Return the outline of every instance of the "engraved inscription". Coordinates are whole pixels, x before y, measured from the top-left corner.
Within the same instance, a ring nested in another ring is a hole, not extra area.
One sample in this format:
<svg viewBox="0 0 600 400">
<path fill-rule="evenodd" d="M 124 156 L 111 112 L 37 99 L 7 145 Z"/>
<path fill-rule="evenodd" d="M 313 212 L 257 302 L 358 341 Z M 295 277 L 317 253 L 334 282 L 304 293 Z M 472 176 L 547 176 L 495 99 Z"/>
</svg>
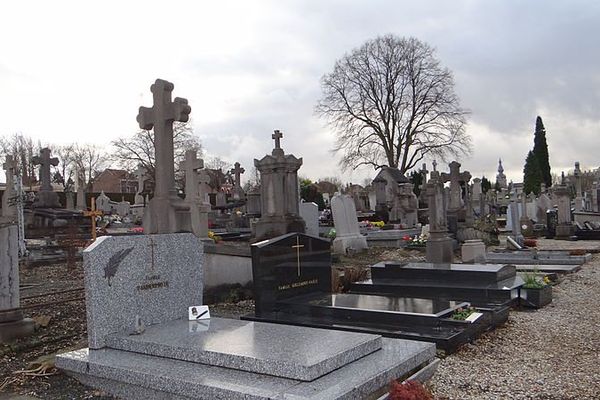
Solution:
<svg viewBox="0 0 600 400">
<path fill-rule="evenodd" d="M 288 284 L 278 286 L 278 290 L 282 291 L 285 290 L 293 289 L 311 285 L 315 285 L 318 284 L 318 279 L 310 279 L 312 280 L 308 280 L 299 282 L 295 282 Z"/>
</svg>

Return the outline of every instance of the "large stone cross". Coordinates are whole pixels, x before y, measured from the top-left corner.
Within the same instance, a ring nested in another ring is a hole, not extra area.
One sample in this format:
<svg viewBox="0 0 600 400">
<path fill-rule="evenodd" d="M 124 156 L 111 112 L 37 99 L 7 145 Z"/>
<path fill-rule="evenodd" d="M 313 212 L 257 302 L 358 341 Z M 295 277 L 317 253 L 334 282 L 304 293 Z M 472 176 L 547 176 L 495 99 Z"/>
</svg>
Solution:
<svg viewBox="0 0 600 400">
<path fill-rule="evenodd" d="M 236 162 L 233 169 L 231 169 L 231 173 L 234 174 L 235 178 L 235 185 L 237 186 L 241 186 L 240 177 L 240 175 L 244 173 L 246 169 L 242 168 L 239 162 Z"/>
<path fill-rule="evenodd" d="M 278 130 L 274 130 L 274 132 L 272 135 L 272 139 L 274 139 L 275 143 L 275 149 L 281 149 L 280 140 L 283 136 L 282 132 Z"/>
<path fill-rule="evenodd" d="M 40 150 L 40 156 L 34 156 L 32 160 L 35 165 L 40 165 L 40 179 L 41 183 L 40 190 L 43 191 L 52 191 L 51 180 L 50 166 L 57 166 L 59 162 L 58 157 L 51 158 L 51 150 L 48 148 L 44 148 Z"/>
<path fill-rule="evenodd" d="M 442 182 L 450 182 L 450 197 L 448 207 L 449 210 L 458 210 L 461 206 L 461 189 L 460 182 L 467 182 L 471 179 L 471 175 L 469 171 L 460 172 L 461 164 L 453 160 L 449 165 L 450 169 L 450 174 L 444 173 L 441 174 Z"/>
<path fill-rule="evenodd" d="M 171 97 L 174 85 L 168 81 L 157 79 L 150 89 L 153 94 L 153 104 L 152 108 L 140 107 L 137 120 L 141 129 L 149 130 L 154 128 L 154 136 L 156 167 L 155 180 L 155 198 L 176 197 L 174 165 L 173 121 L 188 122 L 191 108 L 188 104 L 187 99 L 176 97 L 172 102 Z"/>
<path fill-rule="evenodd" d="M 195 201 L 199 199 L 199 180 L 197 171 L 205 167 L 202 159 L 198 159 L 196 150 L 187 150 L 185 154 L 185 159 L 180 165 L 180 169 L 184 170 L 185 174 L 185 187 L 186 201 Z"/>
</svg>

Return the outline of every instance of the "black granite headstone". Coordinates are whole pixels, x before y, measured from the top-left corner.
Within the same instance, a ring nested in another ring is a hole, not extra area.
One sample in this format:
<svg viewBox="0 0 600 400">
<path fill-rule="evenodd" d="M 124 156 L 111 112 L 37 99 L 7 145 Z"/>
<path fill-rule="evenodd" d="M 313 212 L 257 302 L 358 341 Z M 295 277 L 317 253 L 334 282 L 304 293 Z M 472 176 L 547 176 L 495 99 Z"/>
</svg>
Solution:
<svg viewBox="0 0 600 400">
<path fill-rule="evenodd" d="M 278 311 L 277 302 L 294 297 L 314 293 L 331 293 L 331 262 L 330 241 L 299 233 L 291 233 L 275 238 L 256 243 L 251 246 L 255 304 L 255 311 L 257 316 L 264 312 Z"/>
</svg>

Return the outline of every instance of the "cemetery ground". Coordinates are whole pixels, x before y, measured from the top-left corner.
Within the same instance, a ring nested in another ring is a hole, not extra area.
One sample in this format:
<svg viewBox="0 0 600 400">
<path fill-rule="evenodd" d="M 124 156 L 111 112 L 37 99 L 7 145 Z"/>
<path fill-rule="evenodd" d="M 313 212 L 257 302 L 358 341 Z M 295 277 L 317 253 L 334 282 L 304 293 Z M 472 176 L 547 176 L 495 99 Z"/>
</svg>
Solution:
<svg viewBox="0 0 600 400">
<path fill-rule="evenodd" d="M 483 335 L 473 343 L 465 346 L 453 355 L 443 358 L 435 375 L 428 385 L 438 399 L 597 399 L 600 393 L 600 376 L 596 373 L 600 360 L 600 310 L 594 306 L 600 303 L 600 253 L 596 255 L 576 273 L 560 277 L 558 284 L 553 289 L 553 302 L 541 310 L 512 310 L 508 321 L 505 325 Z M 53 369 L 53 355 L 73 349 L 86 347 L 87 338 L 83 282 L 83 270 L 80 262 L 72 266 L 57 264 L 27 268 L 21 268 L 22 304 L 26 308 L 25 312 L 37 321 L 39 327 L 33 336 L 0 347 L 0 399 L 17 399 L 17 393 L 32 398 L 55 399 L 111 399 L 101 392 L 84 386 Z M 338 259 L 334 266 L 346 272 L 348 280 L 353 278 L 375 261 L 401 259 L 423 261 L 423 253 L 417 250 L 373 248 L 367 252 Z M 221 303 L 211 306 L 211 313 L 215 316 L 235 318 L 253 311 L 253 302 L 248 299 L 235 303 Z M 583 247 L 594 249 L 600 248 L 600 242 L 565 242 L 540 240 L 540 248 L 562 244 L 575 249 Z M 243 297 L 244 290 L 237 290 L 224 298 L 234 299 Z M 36 296 L 48 293 L 58 293 L 51 296 Z M 37 370 L 29 373 L 21 372 L 26 370 Z"/>
</svg>

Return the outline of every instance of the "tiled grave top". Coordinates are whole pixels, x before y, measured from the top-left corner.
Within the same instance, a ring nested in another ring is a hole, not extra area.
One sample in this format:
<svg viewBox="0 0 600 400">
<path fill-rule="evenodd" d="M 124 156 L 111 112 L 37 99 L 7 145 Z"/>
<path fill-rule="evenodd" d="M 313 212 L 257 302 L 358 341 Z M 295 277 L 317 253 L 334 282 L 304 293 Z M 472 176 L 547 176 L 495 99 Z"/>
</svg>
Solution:
<svg viewBox="0 0 600 400">
<path fill-rule="evenodd" d="M 355 399 L 366 398 L 369 394 L 385 385 L 393 379 L 408 373 L 413 369 L 435 357 L 435 345 L 431 343 L 390 339 L 382 339 L 382 350 L 373 353 L 311 382 L 306 382 L 263 375 L 226 368 L 214 367 L 159 357 L 155 357 L 110 349 L 90 351 L 86 349 L 57 356 L 57 366 L 70 372 L 92 384 L 107 385 L 106 389 L 114 389 L 116 385 L 125 382 L 120 393 L 121 397 L 130 399 L 171 398 L 177 397 L 199 399 L 215 398 L 232 399 L 306 399 Z M 146 389 L 153 391 L 154 397 L 142 395 Z"/>
<path fill-rule="evenodd" d="M 111 348 L 216 366 L 305 381 L 311 381 L 381 348 L 381 337 L 377 335 L 326 330 L 285 325 L 261 323 L 228 319 L 214 318 L 209 320 L 195 321 L 183 320 L 148 328 L 142 335 L 117 334 L 106 337 L 107 345 Z"/>
<path fill-rule="evenodd" d="M 349 293 L 337 294 L 307 297 L 305 300 L 308 304 L 316 306 L 326 307 L 347 308 L 365 310 L 380 311 L 394 313 L 407 313 L 437 316 L 439 314 L 444 314 L 460 306 L 468 304 L 453 301 L 445 302 L 438 302 L 431 299 L 372 295 Z M 297 303 L 302 298 L 296 298 Z"/>
</svg>

